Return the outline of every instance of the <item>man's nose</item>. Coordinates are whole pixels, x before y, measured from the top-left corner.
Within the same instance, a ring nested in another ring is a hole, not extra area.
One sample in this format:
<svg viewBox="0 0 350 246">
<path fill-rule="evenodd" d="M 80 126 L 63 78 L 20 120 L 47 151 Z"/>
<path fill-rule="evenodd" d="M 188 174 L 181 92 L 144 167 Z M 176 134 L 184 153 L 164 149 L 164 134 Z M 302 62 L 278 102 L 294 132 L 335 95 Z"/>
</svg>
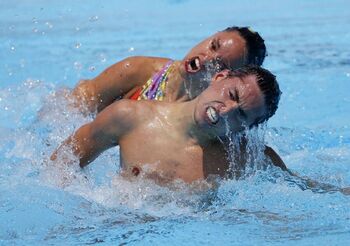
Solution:
<svg viewBox="0 0 350 246">
<path fill-rule="evenodd" d="M 236 102 L 232 100 L 229 100 L 224 103 L 224 104 L 220 109 L 220 115 L 223 116 L 227 115 L 237 109 L 237 102 Z"/>
</svg>

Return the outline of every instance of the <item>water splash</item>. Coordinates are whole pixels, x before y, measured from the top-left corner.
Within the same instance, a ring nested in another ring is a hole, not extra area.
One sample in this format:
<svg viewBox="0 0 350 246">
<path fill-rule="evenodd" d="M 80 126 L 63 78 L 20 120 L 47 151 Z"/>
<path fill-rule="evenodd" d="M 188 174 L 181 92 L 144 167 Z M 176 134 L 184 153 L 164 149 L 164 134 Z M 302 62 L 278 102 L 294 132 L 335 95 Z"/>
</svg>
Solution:
<svg viewBox="0 0 350 246">
<path fill-rule="evenodd" d="M 266 124 L 261 124 L 257 127 L 251 128 L 246 127 L 244 131 L 236 133 L 233 133 L 230 129 L 228 118 L 224 118 L 225 125 L 226 129 L 226 139 L 221 140 L 227 151 L 230 164 L 229 176 L 235 178 L 233 179 L 246 178 L 252 175 L 257 171 L 266 169 L 267 166 L 271 165 L 271 164 L 264 154 L 265 146 L 265 142 Z"/>
<path fill-rule="evenodd" d="M 281 128 L 268 130 L 265 125 L 233 136 L 227 129 L 226 136 L 230 143 L 229 148 L 232 173 L 239 172 L 243 174 L 232 179 L 219 180 L 216 189 L 203 190 L 196 188 L 202 184 L 187 185 L 180 181 L 176 181 L 168 187 L 159 186 L 151 180 L 139 178 L 128 180 L 118 175 L 119 165 L 119 156 L 117 148 L 107 151 L 86 168 L 82 169 L 77 166 L 78 161 L 69 149 L 62 150 L 62 154 L 71 161 L 73 165 L 62 165 L 48 161 L 53 150 L 80 126 L 92 120 L 95 115 L 85 115 L 74 108 L 74 101 L 69 100 L 70 88 L 57 88 L 52 84 L 29 79 L 19 86 L 2 89 L 0 106 L 10 108 L 6 111 L 8 122 L 2 127 L 8 129 L 15 125 L 19 127 L 14 129 L 1 131 L 2 141 L 0 151 L 2 156 L 0 168 L 0 191 L 6 198 L 0 198 L 0 212 L 5 222 L 16 228 L 31 228 L 51 241 L 69 237 L 90 240 L 98 238 L 102 228 L 109 232 L 116 231 L 122 235 L 121 228 L 134 228 L 140 225 L 162 227 L 163 223 L 184 223 L 188 221 L 207 221 L 223 223 L 237 230 L 237 225 L 246 224 L 251 226 L 262 223 L 269 229 L 269 237 L 274 241 L 280 235 L 279 226 L 286 228 L 285 237 L 293 237 L 299 233 L 293 231 L 296 227 L 303 232 L 303 236 L 307 236 L 318 230 L 320 222 L 324 223 L 323 229 L 336 232 L 347 226 L 346 212 L 348 208 L 348 200 L 338 192 L 320 194 L 303 188 L 304 183 L 293 179 L 278 168 L 269 165 L 262 154 L 266 134 L 268 142 L 274 140 L 274 133 L 278 134 L 281 142 L 288 153 L 292 153 L 301 148 L 305 150 L 314 150 L 321 142 L 334 148 L 340 139 L 328 133 L 317 137 L 317 133 L 307 134 Z M 25 216 L 10 211 L 16 211 L 15 204 L 26 204 L 20 208 L 27 214 L 44 214 L 48 221 L 32 220 L 34 222 L 23 223 Z M 242 155 L 240 147 L 243 142 L 248 154 L 245 159 L 245 168 L 240 168 L 235 161 L 234 155 Z M 11 230 L 0 232 L 1 237 L 10 239 L 26 235 L 26 230 Z M 335 152 L 328 151 L 311 157 L 306 153 L 317 164 L 328 156 L 335 157 Z M 320 212 L 328 218 L 336 218 L 337 224 L 319 219 Z M 344 155 L 333 160 L 345 163 L 348 158 Z M 348 141 L 346 137 L 341 139 L 343 146 L 347 147 Z M 297 141 L 304 134 L 304 145 Z M 289 148 L 284 146 L 284 141 L 292 143 Z M 328 168 L 322 173 L 330 173 Z M 16 198 L 10 194 L 19 194 Z M 265 236 L 262 230 L 261 237 Z"/>
</svg>

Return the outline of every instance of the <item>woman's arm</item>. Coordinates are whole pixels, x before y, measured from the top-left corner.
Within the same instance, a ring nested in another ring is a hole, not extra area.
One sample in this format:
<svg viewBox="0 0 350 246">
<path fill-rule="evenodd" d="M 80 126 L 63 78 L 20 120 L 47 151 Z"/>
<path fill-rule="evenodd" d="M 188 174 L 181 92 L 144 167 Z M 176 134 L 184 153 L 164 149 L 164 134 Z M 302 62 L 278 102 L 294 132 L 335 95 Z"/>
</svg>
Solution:
<svg viewBox="0 0 350 246">
<path fill-rule="evenodd" d="M 89 112 L 101 111 L 116 100 L 120 98 L 134 88 L 138 86 L 142 86 L 149 78 L 165 64 L 169 60 L 164 58 L 136 56 L 127 58 L 111 66 L 105 70 L 95 78 L 90 80 L 82 80 L 73 90 L 72 95 L 78 106 L 85 106 Z"/>
</svg>

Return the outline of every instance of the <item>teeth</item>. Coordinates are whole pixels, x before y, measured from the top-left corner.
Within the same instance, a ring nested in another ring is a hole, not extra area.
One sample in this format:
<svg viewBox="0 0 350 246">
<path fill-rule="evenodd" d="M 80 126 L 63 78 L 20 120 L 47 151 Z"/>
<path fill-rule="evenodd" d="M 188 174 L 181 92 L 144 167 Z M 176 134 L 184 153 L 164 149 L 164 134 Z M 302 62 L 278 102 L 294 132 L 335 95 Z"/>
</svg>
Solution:
<svg viewBox="0 0 350 246">
<path fill-rule="evenodd" d="M 206 112 L 207 115 L 212 124 L 216 124 L 218 122 L 218 118 L 219 118 L 217 113 L 215 109 L 213 107 L 209 107 Z"/>
<path fill-rule="evenodd" d="M 188 61 L 187 65 L 186 69 L 187 67 L 187 71 L 192 72 L 196 72 L 200 70 L 200 60 L 197 56 L 197 58 L 191 59 L 192 60 Z"/>
<path fill-rule="evenodd" d="M 199 58 L 196 58 L 195 61 L 195 63 L 197 67 L 197 70 L 200 66 L 200 63 Z"/>
<path fill-rule="evenodd" d="M 189 71 L 193 71 L 192 70 L 190 63 L 187 65 L 187 70 Z"/>
</svg>

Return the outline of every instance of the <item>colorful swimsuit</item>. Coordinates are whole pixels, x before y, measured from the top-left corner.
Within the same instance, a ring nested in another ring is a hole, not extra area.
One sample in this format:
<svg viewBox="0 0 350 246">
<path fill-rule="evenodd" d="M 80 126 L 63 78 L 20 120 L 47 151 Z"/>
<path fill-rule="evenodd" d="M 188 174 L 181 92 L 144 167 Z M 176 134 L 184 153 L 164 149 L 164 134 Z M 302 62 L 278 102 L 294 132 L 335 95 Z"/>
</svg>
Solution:
<svg viewBox="0 0 350 246">
<path fill-rule="evenodd" d="M 135 100 L 157 100 L 161 101 L 164 99 L 167 82 L 167 78 L 172 69 L 171 65 L 175 62 L 173 60 L 169 60 L 165 65 L 160 71 L 155 74 L 139 89 L 130 97 L 130 99 Z"/>
</svg>

